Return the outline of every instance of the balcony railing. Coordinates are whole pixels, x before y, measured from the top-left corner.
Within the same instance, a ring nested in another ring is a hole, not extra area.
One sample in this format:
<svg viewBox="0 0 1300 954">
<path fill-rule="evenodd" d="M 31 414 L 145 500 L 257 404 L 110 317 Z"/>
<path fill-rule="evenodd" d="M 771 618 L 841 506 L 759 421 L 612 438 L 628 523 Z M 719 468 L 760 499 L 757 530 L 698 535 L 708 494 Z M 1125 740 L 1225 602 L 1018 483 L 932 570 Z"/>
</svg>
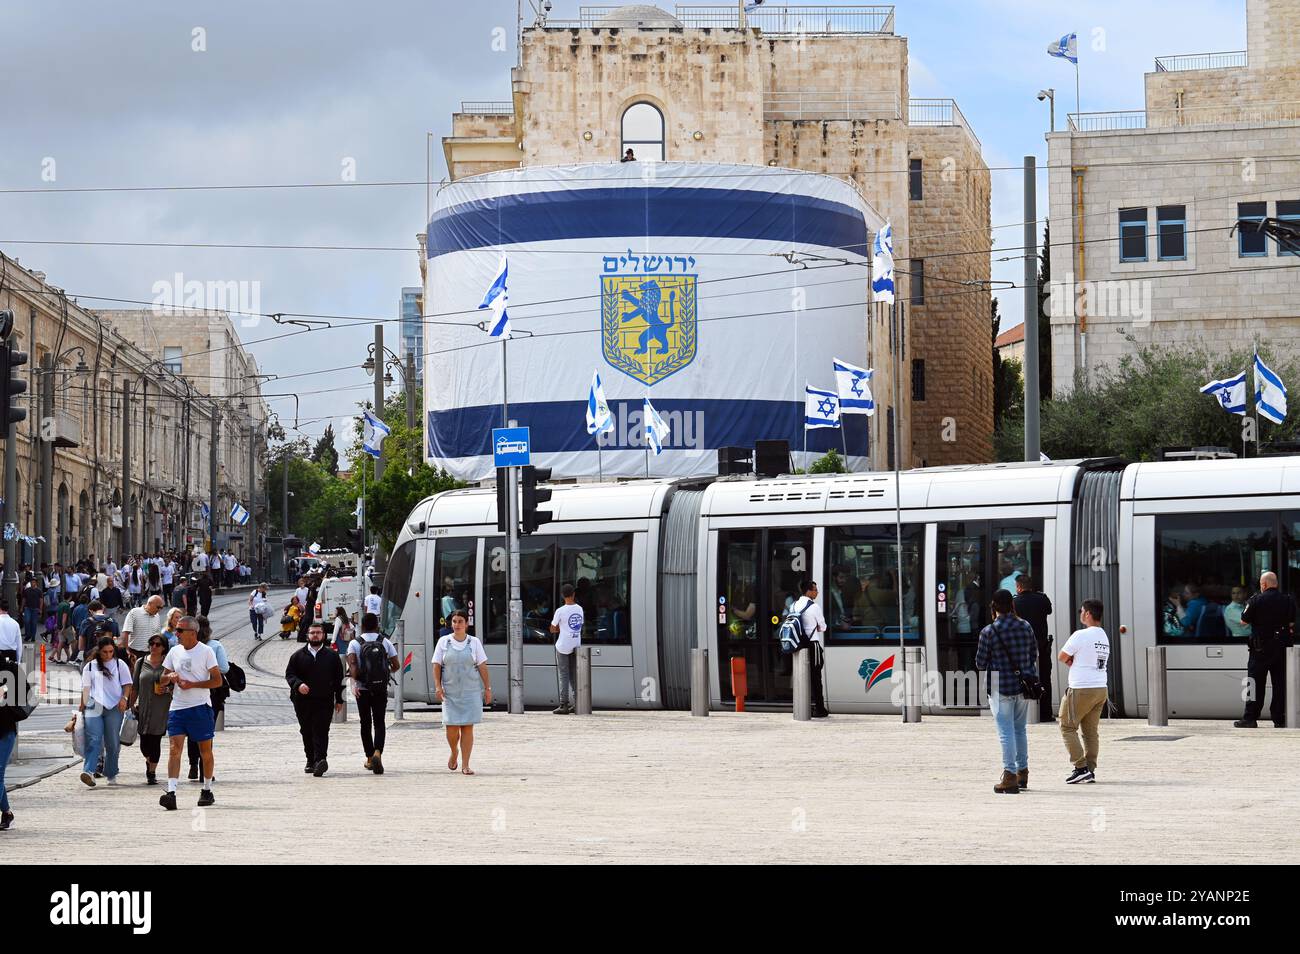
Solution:
<svg viewBox="0 0 1300 954">
<path fill-rule="evenodd" d="M 1096 132 L 1131 129 L 1148 129 L 1296 121 L 1300 119 L 1300 102 L 1277 102 L 1181 107 L 1163 107 L 1159 109 L 1085 113 L 1070 113 L 1068 119 L 1069 130 L 1075 132 Z"/>
<path fill-rule="evenodd" d="M 782 5 L 760 7 L 745 15 L 746 26 L 759 29 L 766 35 L 876 34 L 891 35 L 894 31 L 894 6 L 822 6 Z M 672 16 L 684 27 L 695 29 L 739 29 L 741 13 L 738 4 L 725 5 L 677 5 Z M 618 6 L 581 6 L 577 20 L 548 19 L 543 26 L 550 29 L 585 29 L 603 26 L 606 17 L 622 8 Z M 668 24 L 645 23 L 644 28 L 665 28 Z"/>
<path fill-rule="evenodd" d="M 909 126 L 960 126 L 979 144 L 978 138 L 953 99 L 915 99 L 909 99 Z"/>
<path fill-rule="evenodd" d="M 462 101 L 459 112 L 463 114 L 478 115 L 512 115 L 514 110 L 513 103 L 508 101 Z"/>
<path fill-rule="evenodd" d="M 1224 52 L 1157 57 L 1155 61 L 1156 72 L 1170 72 L 1235 68 L 1245 67 L 1249 64 L 1247 51 L 1236 51 L 1232 52 Z"/>
<path fill-rule="evenodd" d="M 764 103 L 764 121 L 873 120 L 901 120 L 901 101 L 897 94 L 887 94 L 862 90 L 797 90 L 793 91 L 768 91 Z"/>
</svg>

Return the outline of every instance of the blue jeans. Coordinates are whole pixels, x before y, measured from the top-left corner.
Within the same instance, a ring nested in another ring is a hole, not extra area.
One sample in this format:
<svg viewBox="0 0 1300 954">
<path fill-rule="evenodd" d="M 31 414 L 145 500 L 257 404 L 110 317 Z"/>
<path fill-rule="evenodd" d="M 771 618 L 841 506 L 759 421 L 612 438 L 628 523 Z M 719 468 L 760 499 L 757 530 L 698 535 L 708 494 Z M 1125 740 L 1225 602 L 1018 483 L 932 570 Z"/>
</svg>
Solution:
<svg viewBox="0 0 1300 954">
<path fill-rule="evenodd" d="M 5 789 L 5 784 L 4 780 L 6 767 L 17 743 L 17 731 L 12 731 L 6 735 L 0 736 L 0 811 L 9 812 L 10 806 Z"/>
<path fill-rule="evenodd" d="M 1004 695 L 995 691 L 988 694 L 990 709 L 994 716 L 1002 753 L 1004 771 L 1013 772 L 1028 770 L 1027 728 L 1028 704 L 1022 695 Z"/>
<path fill-rule="evenodd" d="M 83 768 L 85 772 L 92 774 L 96 771 L 101 751 L 104 755 L 104 775 L 108 780 L 117 777 L 120 748 L 120 735 L 124 713 L 115 707 L 107 709 L 92 700 L 85 712 L 85 754 Z"/>
<path fill-rule="evenodd" d="M 24 608 L 24 636 L 27 641 L 31 642 L 35 642 L 38 629 L 43 621 L 43 614 L 40 609 Z"/>
</svg>

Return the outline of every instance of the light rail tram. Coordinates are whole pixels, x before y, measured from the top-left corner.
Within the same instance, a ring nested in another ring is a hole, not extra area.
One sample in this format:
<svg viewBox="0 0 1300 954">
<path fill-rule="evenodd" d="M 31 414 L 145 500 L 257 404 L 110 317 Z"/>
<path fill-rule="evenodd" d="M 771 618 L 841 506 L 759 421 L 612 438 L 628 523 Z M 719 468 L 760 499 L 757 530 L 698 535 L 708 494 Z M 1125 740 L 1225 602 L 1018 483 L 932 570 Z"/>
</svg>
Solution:
<svg viewBox="0 0 1300 954">
<path fill-rule="evenodd" d="M 1116 714 L 1142 718 L 1147 712 L 1146 648 L 1166 645 L 1169 711 L 1173 717 L 1239 717 L 1247 652 L 1239 604 L 1256 591 L 1262 571 L 1277 571 L 1283 591 L 1300 594 L 1300 457 L 1128 464 L 1112 459 L 927 468 L 901 474 L 903 613 L 899 620 L 895 533 L 895 480 L 892 473 L 631 480 L 617 483 L 553 484 L 552 521 L 521 541 L 525 698 L 529 708 L 556 705 L 558 688 L 549 624 L 563 583 L 572 583 L 585 610 L 584 644 L 592 647 L 592 703 L 599 708 L 690 708 L 690 650 L 708 647 L 711 706 L 733 707 L 732 659 L 743 659 L 749 708 L 791 705 L 791 663 L 776 640 L 777 623 L 805 577 L 816 579 L 828 626 L 824 673 L 827 705 L 833 713 L 890 713 L 901 644 L 921 647 L 928 673 L 925 713 L 972 714 L 987 706 L 984 688 L 973 673 L 978 632 L 989 621 L 989 596 L 1027 573 L 1052 600 L 1053 656 L 1077 624 L 1082 599 L 1101 598 L 1112 647 L 1110 687 Z M 396 542 L 384 581 L 382 627 L 388 633 L 404 618 L 408 658 L 401 687 L 407 701 L 433 702 L 429 659 L 449 613 L 465 608 L 486 649 L 495 687 L 506 687 L 507 560 L 492 488 L 469 488 L 436 494 L 415 506 Z M 1057 701 L 1067 678 L 1059 662 L 1051 680 Z"/>
</svg>

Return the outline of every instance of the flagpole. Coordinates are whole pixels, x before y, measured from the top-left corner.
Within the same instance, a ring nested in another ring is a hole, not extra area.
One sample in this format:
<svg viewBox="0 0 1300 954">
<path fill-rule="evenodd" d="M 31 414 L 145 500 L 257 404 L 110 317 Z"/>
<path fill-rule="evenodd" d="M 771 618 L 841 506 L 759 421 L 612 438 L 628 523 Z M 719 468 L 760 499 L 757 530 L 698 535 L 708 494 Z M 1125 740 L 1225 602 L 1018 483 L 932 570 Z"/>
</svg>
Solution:
<svg viewBox="0 0 1300 954">
<path fill-rule="evenodd" d="M 899 335 L 899 303 L 895 300 L 891 307 L 891 337 L 893 341 L 893 420 L 892 425 L 894 452 L 894 473 L 896 505 L 896 591 L 898 611 L 899 639 L 899 656 L 904 684 L 904 702 L 902 714 L 904 723 L 909 721 L 909 707 L 907 703 L 907 681 L 909 677 L 916 678 L 916 674 L 909 674 L 905 652 L 903 609 L 903 569 L 901 527 L 901 476 L 900 409 L 901 341 Z M 919 711 L 915 716 L 919 722 Z"/>
<path fill-rule="evenodd" d="M 1076 116 L 1081 117 L 1080 79 L 1079 78 L 1079 66 L 1076 53 L 1075 69 L 1076 71 Z"/>
<path fill-rule="evenodd" d="M 502 349 L 502 388 L 503 392 L 502 401 L 502 427 L 508 427 L 508 402 L 507 379 L 507 356 L 506 352 L 507 338 L 503 336 L 501 341 Z"/>
<path fill-rule="evenodd" d="M 844 463 L 846 472 L 851 472 L 851 468 L 849 464 L 849 456 L 847 448 L 847 440 L 846 431 L 847 417 L 844 413 L 841 407 L 841 427 L 842 445 L 844 452 Z"/>
</svg>

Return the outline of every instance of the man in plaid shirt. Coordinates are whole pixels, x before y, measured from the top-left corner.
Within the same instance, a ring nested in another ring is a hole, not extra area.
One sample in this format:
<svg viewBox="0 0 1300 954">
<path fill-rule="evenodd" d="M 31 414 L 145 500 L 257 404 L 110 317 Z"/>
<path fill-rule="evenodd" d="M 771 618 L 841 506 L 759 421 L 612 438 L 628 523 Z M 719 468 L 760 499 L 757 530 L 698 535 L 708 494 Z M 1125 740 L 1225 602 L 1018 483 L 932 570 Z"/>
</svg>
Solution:
<svg viewBox="0 0 1300 954">
<path fill-rule="evenodd" d="M 1005 588 L 993 593 L 991 603 L 996 619 L 979 633 L 975 667 L 986 672 L 989 705 L 994 716 L 1002 751 L 1003 771 L 1000 781 L 993 787 L 996 793 L 1016 794 L 1028 785 L 1027 719 L 1029 702 L 1022 694 L 1017 673 L 1036 676 L 1037 642 L 1031 625 L 1015 614 L 1012 595 Z"/>
</svg>

